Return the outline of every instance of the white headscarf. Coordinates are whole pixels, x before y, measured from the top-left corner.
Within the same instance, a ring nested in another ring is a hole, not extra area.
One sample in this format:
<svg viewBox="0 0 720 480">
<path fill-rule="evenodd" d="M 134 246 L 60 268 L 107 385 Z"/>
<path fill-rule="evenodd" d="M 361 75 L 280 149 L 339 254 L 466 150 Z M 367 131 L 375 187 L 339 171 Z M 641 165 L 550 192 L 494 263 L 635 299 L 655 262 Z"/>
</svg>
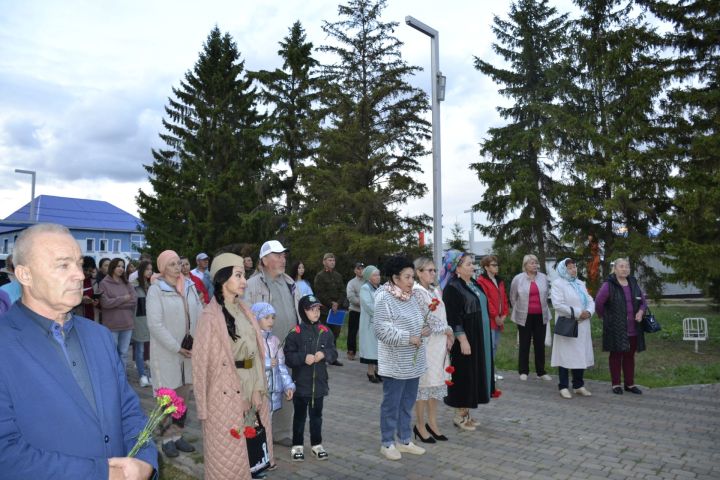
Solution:
<svg viewBox="0 0 720 480">
<path fill-rule="evenodd" d="M 577 294 L 580 299 L 581 297 L 583 304 L 583 310 L 587 309 L 588 303 L 588 296 L 585 292 L 580 283 L 575 276 L 571 276 L 567 270 L 566 263 L 571 258 L 564 258 L 558 265 L 556 270 L 559 276 L 563 279 L 567 281 L 573 288 Z"/>
</svg>

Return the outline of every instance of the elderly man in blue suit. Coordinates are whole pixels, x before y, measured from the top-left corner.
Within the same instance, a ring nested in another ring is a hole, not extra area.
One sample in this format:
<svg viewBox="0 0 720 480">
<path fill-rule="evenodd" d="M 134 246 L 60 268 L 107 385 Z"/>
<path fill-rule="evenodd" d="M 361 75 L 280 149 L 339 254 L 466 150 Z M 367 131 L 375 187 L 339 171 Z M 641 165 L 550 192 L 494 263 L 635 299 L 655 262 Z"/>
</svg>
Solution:
<svg viewBox="0 0 720 480">
<path fill-rule="evenodd" d="M 81 302 L 83 281 L 82 258 L 78 245 L 65 227 L 51 224 L 38 224 L 24 231 L 14 244 L 15 274 L 22 287 L 22 296 L 0 320 L 0 476 L 4 479 L 147 479 L 157 473 L 157 450 L 151 441 L 135 458 L 126 457 L 146 421 L 137 396 L 129 385 L 111 333 L 104 327 L 84 318 L 71 315 L 71 310 Z"/>
</svg>

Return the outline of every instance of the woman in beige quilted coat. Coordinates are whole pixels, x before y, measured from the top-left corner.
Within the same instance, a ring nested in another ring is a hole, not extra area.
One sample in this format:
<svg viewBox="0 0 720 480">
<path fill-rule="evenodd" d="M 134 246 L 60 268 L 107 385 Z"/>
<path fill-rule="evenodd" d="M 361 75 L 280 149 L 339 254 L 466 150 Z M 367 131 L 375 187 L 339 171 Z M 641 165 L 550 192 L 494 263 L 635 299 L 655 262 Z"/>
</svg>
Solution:
<svg viewBox="0 0 720 480">
<path fill-rule="evenodd" d="M 230 435 L 230 429 L 238 428 L 242 431 L 245 415 L 252 407 L 257 411 L 266 430 L 269 462 L 273 466 L 272 433 L 264 364 L 263 342 L 259 328 L 249 307 L 241 301 L 246 285 L 243 257 L 225 252 L 214 259 L 210 271 L 210 276 L 215 286 L 215 293 L 209 304 L 204 308 L 202 316 L 198 323 L 193 351 L 193 379 L 198 418 L 203 422 L 205 480 L 239 479 L 249 480 L 251 476 L 245 437 L 237 439 Z"/>
</svg>

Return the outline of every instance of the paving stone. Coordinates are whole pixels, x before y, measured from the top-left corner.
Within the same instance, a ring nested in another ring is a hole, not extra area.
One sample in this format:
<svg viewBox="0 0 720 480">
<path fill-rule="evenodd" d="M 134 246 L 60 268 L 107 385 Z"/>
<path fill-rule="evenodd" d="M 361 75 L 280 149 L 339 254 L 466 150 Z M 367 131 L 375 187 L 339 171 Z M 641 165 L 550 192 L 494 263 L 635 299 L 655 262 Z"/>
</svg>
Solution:
<svg viewBox="0 0 720 480">
<path fill-rule="evenodd" d="M 632 479 L 655 480 L 720 479 L 720 401 L 720 384 L 645 390 L 643 396 L 613 395 L 608 382 L 587 381 L 593 397 L 562 400 L 557 394 L 557 385 L 532 379 L 522 383 L 512 372 L 502 372 L 506 379 L 498 383 L 504 396 L 488 405 L 481 406 L 473 413 L 481 425 L 476 432 L 459 431 L 452 423 L 453 410 L 442 406 L 438 409 L 440 428 L 451 440 L 434 444 L 421 444 L 428 452 L 421 456 L 404 455 L 400 461 L 389 461 L 380 456 L 379 407 L 382 397 L 382 386 L 367 383 L 365 365 L 347 361 L 345 367 L 330 367 L 331 394 L 326 400 L 323 415 L 323 443 L 331 458 L 321 463 L 309 455 L 305 462 L 297 463 L 289 461 L 289 448 L 274 446 L 278 468 L 267 476 L 273 480 L 297 479 L 328 480 L 342 479 L 363 480 L 420 479 L 485 480 L 524 478 L 564 480 L 604 479 L 619 480 Z M 186 435 L 199 451 L 166 460 L 196 478 L 203 478 L 201 427 L 195 416 L 195 404 L 191 397 Z M 137 387 L 137 376 L 132 366 L 128 374 L 147 412 L 154 406 L 151 389 Z"/>
</svg>

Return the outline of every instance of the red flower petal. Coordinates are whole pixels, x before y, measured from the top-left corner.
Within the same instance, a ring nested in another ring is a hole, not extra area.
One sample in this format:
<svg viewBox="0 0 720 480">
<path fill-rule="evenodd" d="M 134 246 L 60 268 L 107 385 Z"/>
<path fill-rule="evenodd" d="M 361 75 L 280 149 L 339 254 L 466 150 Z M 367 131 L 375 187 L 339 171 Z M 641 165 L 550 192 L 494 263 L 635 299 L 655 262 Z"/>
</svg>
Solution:
<svg viewBox="0 0 720 480">
<path fill-rule="evenodd" d="M 294 330 L 296 333 L 300 333 L 301 331 L 300 327 L 301 326 L 297 325 Z"/>
<path fill-rule="evenodd" d="M 455 367 L 451 365 L 450 365 L 444 369 L 448 373 L 453 374 L 455 371 Z"/>
<path fill-rule="evenodd" d="M 257 433 L 254 427 L 246 426 L 244 429 L 244 436 L 247 438 L 251 439 L 256 437 Z"/>
<path fill-rule="evenodd" d="M 448 386 L 453 386 L 454 384 L 455 383 L 450 380 L 446 380 L 445 383 Z"/>
<path fill-rule="evenodd" d="M 241 438 L 240 434 L 237 429 L 233 428 L 234 429 L 230 429 L 230 433 L 234 438 L 239 439 Z"/>
<path fill-rule="evenodd" d="M 491 397 L 494 398 L 498 398 L 502 395 L 502 391 L 496 389 L 496 390 L 492 392 Z"/>
</svg>

